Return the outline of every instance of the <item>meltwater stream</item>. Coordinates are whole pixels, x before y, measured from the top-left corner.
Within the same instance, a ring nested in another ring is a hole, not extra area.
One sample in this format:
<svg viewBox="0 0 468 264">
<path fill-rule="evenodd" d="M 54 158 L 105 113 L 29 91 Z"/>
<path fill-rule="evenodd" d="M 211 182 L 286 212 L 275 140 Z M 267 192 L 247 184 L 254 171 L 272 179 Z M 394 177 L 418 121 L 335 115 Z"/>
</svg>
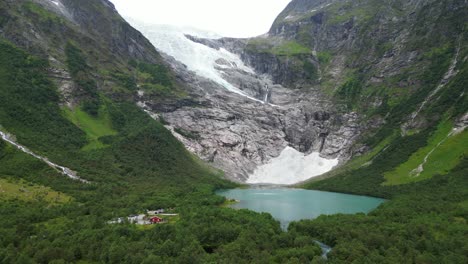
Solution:
<svg viewBox="0 0 468 264">
<path fill-rule="evenodd" d="M 41 160 L 47 164 L 49 166 L 55 169 L 62 174 L 74 180 L 81 181 L 79 182 L 85 183 L 89 183 L 89 181 L 80 178 L 77 174 L 77 173 L 66 167 L 58 165 L 52 162 L 47 158 L 36 154 L 24 146 L 19 144 L 13 139 L 14 137 L 6 132 L 0 131 L 0 139 L 5 141 L 12 145 L 16 148 L 25 153 L 32 156 L 37 159 Z"/>
</svg>

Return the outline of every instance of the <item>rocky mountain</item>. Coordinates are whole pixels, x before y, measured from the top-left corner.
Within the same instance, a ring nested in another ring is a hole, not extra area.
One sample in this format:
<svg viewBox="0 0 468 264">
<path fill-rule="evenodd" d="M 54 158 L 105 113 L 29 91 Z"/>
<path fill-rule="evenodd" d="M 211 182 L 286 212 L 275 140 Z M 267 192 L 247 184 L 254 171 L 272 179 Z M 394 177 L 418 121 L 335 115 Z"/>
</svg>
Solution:
<svg viewBox="0 0 468 264">
<path fill-rule="evenodd" d="M 464 19 L 467 15 L 466 3 L 462 1 L 326 1 L 292 1 L 278 17 L 266 35 L 249 39 L 234 39 L 230 38 L 210 39 L 189 35 L 184 36 L 191 41 L 219 51 L 224 49 L 238 55 L 253 73 L 235 67 L 228 70 L 221 65 L 223 78 L 246 94 L 264 102 L 267 97 L 267 105 L 226 93 L 223 89 L 202 81 L 199 77 L 187 74 L 187 69 L 182 66 L 173 66 L 180 76 L 196 90 L 202 106 L 196 105 L 161 112 L 161 116 L 170 123 L 175 135 L 191 150 L 206 160 L 227 172 L 228 177 L 243 181 L 258 167 L 276 157 L 289 145 L 304 153 L 320 152 L 323 158 L 339 158 L 342 164 L 352 158 L 368 152 L 394 133 L 411 134 L 433 127 L 444 119 L 441 115 L 433 114 L 432 107 L 441 108 L 442 113 L 448 110 L 449 120 L 459 120 L 466 112 L 466 92 L 459 83 L 463 81 L 466 62 L 466 28 Z M 158 36 L 152 36 L 150 27 L 139 27 L 158 48 Z M 156 109 L 149 98 L 142 98 L 149 111 Z M 442 89 L 450 84 L 454 90 Z M 216 62 L 224 65 L 230 61 Z"/>
<path fill-rule="evenodd" d="M 176 29 L 169 29 L 156 26 L 140 25 L 133 23 L 150 39 L 157 48 L 172 54 L 175 58 L 167 57 L 178 77 L 191 87 L 192 94 L 198 103 L 183 105 L 178 104 L 171 108 L 161 109 L 159 104 L 153 102 L 153 98 L 141 90 L 139 104 L 143 109 L 163 118 L 168 123 L 166 127 L 185 144 L 187 148 L 215 166 L 225 171 L 228 178 L 244 182 L 256 169 L 278 156 L 289 146 L 307 155 L 320 152 L 323 159 L 339 159 L 344 163 L 357 149 L 353 149 L 353 144 L 363 128 L 359 123 L 358 115 L 354 111 L 338 113 L 333 104 L 317 87 L 310 86 L 304 90 L 288 88 L 275 81 L 275 77 L 267 73 L 259 73 L 254 66 L 247 68 L 232 55 L 224 56 L 227 50 L 240 54 L 245 46 L 245 40 L 227 39 L 210 40 L 184 34 Z M 280 183 L 289 182 L 295 175 L 286 175 Z M 216 66 L 210 68 L 211 59 Z M 181 64 L 178 59 L 188 64 Z M 200 57 L 202 61 L 197 60 L 196 56 Z"/>
<path fill-rule="evenodd" d="M 260 167 L 278 157 L 288 145 L 305 155 L 319 152 L 322 159 L 338 159 L 341 165 L 355 157 L 370 153 L 381 142 L 401 130 L 401 134 L 413 134 L 435 126 L 442 121 L 443 115 L 433 115 L 431 108 L 437 107 L 448 113 L 450 120 L 462 120 L 466 102 L 465 90 L 458 85 L 455 91 L 448 91 L 462 74 L 466 59 L 466 31 L 463 22 L 466 12 L 466 3 L 458 1 L 390 1 L 383 3 L 372 1 L 292 1 L 278 17 L 266 35 L 249 39 L 208 39 L 191 35 L 177 35 L 177 41 L 199 51 L 205 46 L 214 64 L 213 68 L 192 69 L 191 61 L 157 52 L 150 42 L 164 51 L 163 45 L 179 46 L 170 42 L 172 32 L 136 25 L 150 41 L 120 17 L 111 3 L 106 1 L 79 4 L 75 1 L 5 1 L 2 5 L 2 37 L 50 61 L 48 74 L 58 86 L 61 94 L 60 104 L 72 109 L 80 106 L 91 115 L 96 115 L 103 104 L 100 94 L 118 101 L 134 102 L 158 121 L 162 122 L 189 150 L 214 166 L 225 171 L 228 178 L 243 182 Z M 70 67 L 70 56 L 82 53 L 86 59 L 86 69 Z M 455 111 L 444 97 L 455 98 Z M 178 54 L 190 53 L 183 49 Z"/>
<path fill-rule="evenodd" d="M 137 106 L 139 89 L 145 89 L 145 94 L 154 96 L 156 103 L 162 108 L 192 101 L 189 88 L 178 79 L 160 54 L 145 37 L 131 26 L 119 15 L 110 1 L 24 0 L 24 1 L 0 1 L 0 50 L 1 54 L 0 83 L 0 132 L 14 144 L 2 145 L 0 152 L 8 157 L 14 157 L 14 150 L 7 146 L 17 146 L 16 150 L 21 150 L 36 157 L 55 168 L 65 168 L 76 173 L 85 181 L 96 183 L 119 181 L 119 176 L 135 184 L 135 178 L 151 175 L 152 179 L 162 186 L 170 183 L 204 179 L 210 182 L 218 182 L 217 173 L 203 165 L 184 148 L 158 120 L 154 120 Z M 8 169 L 15 161 L 4 159 L 1 167 Z M 188 172 L 176 173 L 172 167 Z M 172 178 L 174 174 L 185 175 L 180 177 Z M 40 176 L 44 173 L 30 169 L 34 171 Z M 181 164 L 172 166 L 173 162 Z"/>
</svg>

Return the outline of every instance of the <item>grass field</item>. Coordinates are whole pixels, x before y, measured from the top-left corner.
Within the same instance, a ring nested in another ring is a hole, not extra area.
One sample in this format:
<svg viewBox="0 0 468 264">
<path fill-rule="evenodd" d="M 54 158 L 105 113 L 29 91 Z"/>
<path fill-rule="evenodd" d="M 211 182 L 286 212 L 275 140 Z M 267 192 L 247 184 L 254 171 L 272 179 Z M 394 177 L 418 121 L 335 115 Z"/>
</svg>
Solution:
<svg viewBox="0 0 468 264">
<path fill-rule="evenodd" d="M 468 155 L 468 149 L 465 148 L 468 144 L 468 132 L 464 131 L 458 134 L 448 136 L 452 129 L 452 122 L 443 122 L 438 127 L 434 134 L 429 138 L 427 146 L 420 149 L 411 156 L 408 161 L 402 164 L 392 171 L 384 174 L 386 181 L 383 185 L 393 185 L 404 184 L 424 180 L 432 177 L 437 174 L 444 175 L 448 173 L 453 168 L 458 165 L 463 156 Z M 413 172 L 421 164 L 423 164 L 423 170 L 420 174 Z M 427 155 L 427 160 L 425 163 L 424 161 Z"/>
<path fill-rule="evenodd" d="M 116 135 L 117 131 L 113 130 L 112 127 L 111 122 L 108 116 L 105 106 L 103 106 L 99 111 L 97 118 L 91 116 L 85 112 L 81 108 L 77 108 L 73 110 L 68 109 L 64 109 L 65 116 L 83 131 L 86 133 L 87 137 L 89 143 L 83 147 L 83 150 L 90 150 L 102 148 L 106 146 L 106 145 L 99 141 L 99 137 L 107 136 Z"/>
<path fill-rule="evenodd" d="M 59 192 L 57 192 L 48 187 L 37 185 L 32 184 L 24 181 L 16 181 L 4 179 L 0 179 L 0 201 L 3 200 L 18 199 L 24 201 L 44 201 L 51 204 L 60 204 L 65 203 L 71 201 L 71 197 Z"/>
<path fill-rule="evenodd" d="M 309 48 L 302 45 L 296 42 L 292 41 L 289 41 L 273 48 L 272 51 L 275 54 L 281 56 L 291 56 L 305 54 L 311 54 L 312 52 Z"/>
</svg>

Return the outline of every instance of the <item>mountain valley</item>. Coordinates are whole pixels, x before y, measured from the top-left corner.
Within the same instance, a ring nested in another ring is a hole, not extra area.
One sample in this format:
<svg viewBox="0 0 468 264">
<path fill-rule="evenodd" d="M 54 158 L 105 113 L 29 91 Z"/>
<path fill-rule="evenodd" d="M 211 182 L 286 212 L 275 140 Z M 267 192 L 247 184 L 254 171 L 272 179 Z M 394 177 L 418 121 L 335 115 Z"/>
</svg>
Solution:
<svg viewBox="0 0 468 264">
<path fill-rule="evenodd" d="M 468 166 L 468 2 L 458 0 L 293 0 L 278 16 L 267 34 L 250 38 L 230 38 L 195 29 L 146 24 L 133 18 L 123 18 L 109 0 L 1 0 L 0 5 L 0 251 L 0 263 L 467 263 Z M 217 195 L 217 191 L 236 188 L 270 188 L 271 183 L 285 187 L 378 197 L 386 200 L 369 213 L 323 215 L 290 223 L 287 229 L 268 213 L 228 208 L 237 201 Z M 161 224 L 139 226 L 127 221 L 117 224 L 108 223 L 127 216 L 139 215 L 162 208 L 177 216 Z M 319 241 L 331 247 L 324 258 Z"/>
</svg>

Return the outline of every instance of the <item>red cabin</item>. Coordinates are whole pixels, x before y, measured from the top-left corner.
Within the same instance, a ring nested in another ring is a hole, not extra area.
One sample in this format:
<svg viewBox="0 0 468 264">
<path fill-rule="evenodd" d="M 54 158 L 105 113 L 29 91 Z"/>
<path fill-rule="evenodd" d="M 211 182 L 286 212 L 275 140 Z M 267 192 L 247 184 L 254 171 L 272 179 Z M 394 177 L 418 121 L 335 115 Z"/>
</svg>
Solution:
<svg viewBox="0 0 468 264">
<path fill-rule="evenodd" d="M 154 224 L 156 223 L 160 223 L 164 221 L 163 219 L 155 216 L 155 217 L 150 218 L 150 223 Z"/>
</svg>

